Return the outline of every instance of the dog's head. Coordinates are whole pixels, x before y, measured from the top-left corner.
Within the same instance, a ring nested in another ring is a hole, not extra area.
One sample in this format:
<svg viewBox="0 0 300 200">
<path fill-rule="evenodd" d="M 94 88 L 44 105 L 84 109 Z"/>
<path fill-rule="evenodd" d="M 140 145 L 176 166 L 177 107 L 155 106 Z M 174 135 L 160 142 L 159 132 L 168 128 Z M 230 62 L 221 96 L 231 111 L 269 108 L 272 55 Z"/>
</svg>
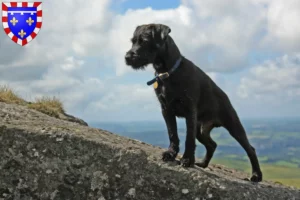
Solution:
<svg viewBox="0 0 300 200">
<path fill-rule="evenodd" d="M 126 64 L 130 66 L 134 69 L 143 69 L 147 65 L 153 63 L 156 56 L 159 50 L 163 48 L 169 33 L 172 31 L 168 26 L 161 24 L 147 24 L 145 25 L 141 25 L 136 28 L 133 35 L 133 38 L 131 39 L 132 45 L 131 49 L 126 53 L 125 58 Z"/>
</svg>

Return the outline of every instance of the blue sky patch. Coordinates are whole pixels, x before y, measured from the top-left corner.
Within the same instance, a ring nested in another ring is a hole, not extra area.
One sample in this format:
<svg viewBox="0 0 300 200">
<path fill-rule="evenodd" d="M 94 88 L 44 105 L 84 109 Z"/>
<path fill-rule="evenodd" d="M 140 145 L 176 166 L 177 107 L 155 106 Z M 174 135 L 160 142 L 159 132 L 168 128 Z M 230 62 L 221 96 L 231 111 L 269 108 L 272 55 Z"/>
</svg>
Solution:
<svg viewBox="0 0 300 200">
<path fill-rule="evenodd" d="M 177 8 L 180 4 L 180 0 L 124 0 L 122 1 L 116 1 L 116 2 L 112 4 L 112 9 L 117 12 L 120 13 L 124 13 L 129 9 L 143 9 L 149 7 L 156 10 L 164 9 L 168 9 Z"/>
</svg>

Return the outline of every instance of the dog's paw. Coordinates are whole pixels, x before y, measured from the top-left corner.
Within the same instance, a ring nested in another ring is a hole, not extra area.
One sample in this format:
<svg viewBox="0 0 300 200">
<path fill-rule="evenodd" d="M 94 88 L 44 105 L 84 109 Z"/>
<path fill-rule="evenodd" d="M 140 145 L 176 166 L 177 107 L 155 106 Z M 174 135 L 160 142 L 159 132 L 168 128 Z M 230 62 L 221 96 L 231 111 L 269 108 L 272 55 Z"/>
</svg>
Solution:
<svg viewBox="0 0 300 200">
<path fill-rule="evenodd" d="M 208 164 L 206 162 L 202 161 L 198 163 L 195 163 L 195 165 L 199 167 L 204 168 L 208 167 Z"/>
<path fill-rule="evenodd" d="M 165 161 L 174 161 L 177 155 L 177 153 L 176 152 L 171 150 L 166 150 L 168 151 L 163 152 L 162 156 L 162 160 Z"/>
<path fill-rule="evenodd" d="M 193 158 L 184 157 L 181 159 L 181 163 L 183 167 L 193 167 L 195 163 L 195 159 Z"/>
<path fill-rule="evenodd" d="M 249 179 L 253 182 L 261 182 L 262 180 L 262 173 L 260 172 L 253 172 L 251 178 Z"/>
</svg>

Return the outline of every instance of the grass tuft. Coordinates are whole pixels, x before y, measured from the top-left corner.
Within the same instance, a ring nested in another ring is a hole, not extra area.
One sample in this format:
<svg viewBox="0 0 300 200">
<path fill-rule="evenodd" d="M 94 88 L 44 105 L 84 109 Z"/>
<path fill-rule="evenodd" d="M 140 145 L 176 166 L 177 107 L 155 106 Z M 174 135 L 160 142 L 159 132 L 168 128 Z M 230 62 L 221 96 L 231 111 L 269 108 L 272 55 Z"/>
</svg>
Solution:
<svg viewBox="0 0 300 200">
<path fill-rule="evenodd" d="M 58 118 L 60 114 L 64 114 L 65 113 L 62 102 L 57 98 L 55 97 L 44 97 L 40 98 L 37 98 L 35 102 L 28 105 L 29 108 L 34 109 L 45 114 Z"/>
<path fill-rule="evenodd" d="M 65 114 L 65 113 L 62 102 L 57 98 L 55 97 L 45 97 L 37 98 L 35 102 L 27 102 L 18 95 L 17 93 L 7 86 L 0 86 L 0 102 L 4 102 L 4 103 L 21 105 L 26 106 L 31 109 L 33 109 L 53 117 L 59 118 L 60 114 Z"/>
<path fill-rule="evenodd" d="M 16 92 L 12 90 L 12 89 L 7 86 L 0 86 L 0 102 L 2 102 L 12 104 L 25 105 L 26 103 L 26 101 L 24 100 L 16 94 Z"/>
</svg>

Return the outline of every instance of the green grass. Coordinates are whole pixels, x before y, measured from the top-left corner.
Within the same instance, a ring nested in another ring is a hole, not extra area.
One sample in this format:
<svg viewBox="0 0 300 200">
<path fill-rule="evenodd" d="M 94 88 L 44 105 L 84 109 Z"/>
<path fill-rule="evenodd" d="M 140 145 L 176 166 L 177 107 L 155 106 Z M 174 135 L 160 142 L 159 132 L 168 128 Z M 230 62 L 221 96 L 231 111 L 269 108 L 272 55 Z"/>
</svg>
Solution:
<svg viewBox="0 0 300 200">
<path fill-rule="evenodd" d="M 292 164 L 288 164 L 283 161 L 284 162 L 278 162 L 274 164 L 260 163 L 264 178 L 264 180 L 269 180 L 275 182 L 279 182 L 285 185 L 295 186 L 296 187 L 300 188 L 300 168 L 299 168 Z M 212 159 L 212 163 L 217 164 L 221 164 L 226 166 L 232 168 L 243 171 L 247 173 L 251 173 L 251 166 L 249 161 L 242 161 L 230 159 L 218 158 Z M 261 161 L 262 161 L 260 157 L 259 159 Z"/>
<path fill-rule="evenodd" d="M 247 162 L 238 160 L 220 158 L 216 158 L 214 159 L 213 157 L 212 162 L 214 164 L 221 164 L 227 166 L 227 167 L 235 169 L 246 172 L 250 172 L 251 170 L 250 166 Z"/>
<path fill-rule="evenodd" d="M 300 190 L 300 179 L 295 178 L 297 179 L 295 179 L 292 178 L 288 179 L 281 179 L 271 180 L 275 182 L 276 182 L 276 181 L 285 185 L 293 186 L 299 188 Z"/>
<path fill-rule="evenodd" d="M 298 168 L 298 164 L 293 163 L 285 161 L 277 161 L 275 164 L 279 166 L 287 167 Z"/>
<path fill-rule="evenodd" d="M 268 157 L 266 156 L 260 156 L 262 157 L 258 157 L 258 158 L 260 162 L 264 162 L 268 161 Z"/>
<path fill-rule="evenodd" d="M 228 154 L 230 155 L 225 155 L 226 158 L 233 159 L 238 159 L 240 157 L 238 155 L 232 154 Z"/>
<path fill-rule="evenodd" d="M 300 164 L 300 159 L 292 158 L 291 161 L 295 163 Z"/>
<path fill-rule="evenodd" d="M 232 138 L 223 138 L 221 139 L 216 139 L 218 145 L 223 146 L 236 146 L 237 142 Z"/>
</svg>

